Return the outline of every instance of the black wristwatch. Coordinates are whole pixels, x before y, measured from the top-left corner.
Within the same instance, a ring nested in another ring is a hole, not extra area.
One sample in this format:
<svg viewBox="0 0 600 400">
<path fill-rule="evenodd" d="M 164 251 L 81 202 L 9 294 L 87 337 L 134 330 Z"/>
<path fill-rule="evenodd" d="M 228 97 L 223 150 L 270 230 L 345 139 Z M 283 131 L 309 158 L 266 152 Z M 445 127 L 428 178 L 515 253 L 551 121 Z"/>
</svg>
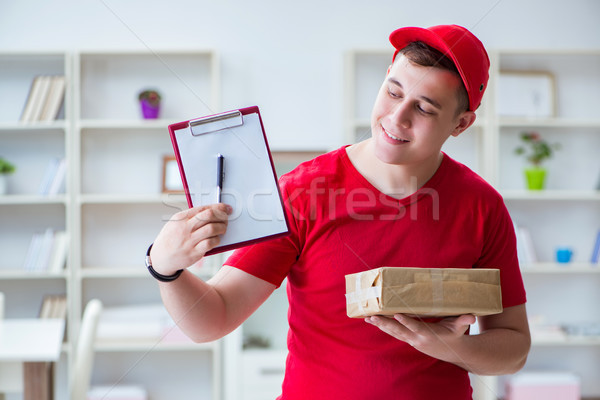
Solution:
<svg viewBox="0 0 600 400">
<path fill-rule="evenodd" d="M 145 260 L 145 264 L 148 270 L 153 277 L 159 281 L 164 282 L 172 282 L 180 276 L 184 269 L 177 270 L 174 274 L 170 275 L 163 275 L 155 271 L 152 266 L 150 260 L 150 252 L 153 245 L 152 243 L 148 248 Z"/>
</svg>

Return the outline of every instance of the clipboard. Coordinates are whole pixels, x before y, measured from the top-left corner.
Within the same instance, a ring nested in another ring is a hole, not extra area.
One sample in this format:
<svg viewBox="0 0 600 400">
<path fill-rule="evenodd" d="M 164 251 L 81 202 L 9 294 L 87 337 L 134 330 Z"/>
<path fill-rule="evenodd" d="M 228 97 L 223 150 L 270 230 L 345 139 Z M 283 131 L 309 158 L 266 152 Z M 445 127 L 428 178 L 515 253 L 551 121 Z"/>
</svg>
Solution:
<svg viewBox="0 0 600 400">
<path fill-rule="evenodd" d="M 223 235 L 219 246 L 206 253 L 208 256 L 259 242 L 284 236 L 290 233 L 289 225 L 266 136 L 258 107 L 253 106 L 168 125 L 170 136 L 184 188 L 186 198 L 189 208 L 217 203 L 219 198 L 234 209 L 229 219 L 227 232 Z M 222 186 L 218 186 L 219 178 L 222 178 Z M 220 166 L 219 154 L 222 158 Z"/>
</svg>

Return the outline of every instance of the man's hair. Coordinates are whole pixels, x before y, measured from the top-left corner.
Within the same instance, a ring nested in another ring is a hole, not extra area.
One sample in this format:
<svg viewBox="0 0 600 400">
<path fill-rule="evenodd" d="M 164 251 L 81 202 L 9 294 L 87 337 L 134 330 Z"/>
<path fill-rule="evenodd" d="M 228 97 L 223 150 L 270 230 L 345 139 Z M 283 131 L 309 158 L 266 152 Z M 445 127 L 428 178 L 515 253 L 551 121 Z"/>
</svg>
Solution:
<svg viewBox="0 0 600 400">
<path fill-rule="evenodd" d="M 458 71 L 453 61 L 438 50 L 420 41 L 412 42 L 398 52 L 398 53 L 403 55 L 414 64 L 427 67 L 434 67 L 450 71 L 456 74 L 459 78 L 461 85 L 457 95 L 458 102 L 457 113 L 458 114 L 469 109 L 469 101 L 468 94 Z"/>
</svg>

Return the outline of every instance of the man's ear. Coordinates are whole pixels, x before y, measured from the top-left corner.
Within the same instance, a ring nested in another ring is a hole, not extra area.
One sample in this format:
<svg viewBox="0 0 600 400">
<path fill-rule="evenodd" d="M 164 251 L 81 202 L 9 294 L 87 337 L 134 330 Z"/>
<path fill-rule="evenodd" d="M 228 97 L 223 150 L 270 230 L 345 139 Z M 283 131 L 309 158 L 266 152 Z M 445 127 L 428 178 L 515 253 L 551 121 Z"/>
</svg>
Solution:
<svg viewBox="0 0 600 400">
<path fill-rule="evenodd" d="M 475 112 L 471 111 L 465 111 L 459 115 L 457 120 L 457 124 L 451 134 L 452 136 L 457 137 L 468 128 L 475 122 L 476 116 Z"/>
</svg>

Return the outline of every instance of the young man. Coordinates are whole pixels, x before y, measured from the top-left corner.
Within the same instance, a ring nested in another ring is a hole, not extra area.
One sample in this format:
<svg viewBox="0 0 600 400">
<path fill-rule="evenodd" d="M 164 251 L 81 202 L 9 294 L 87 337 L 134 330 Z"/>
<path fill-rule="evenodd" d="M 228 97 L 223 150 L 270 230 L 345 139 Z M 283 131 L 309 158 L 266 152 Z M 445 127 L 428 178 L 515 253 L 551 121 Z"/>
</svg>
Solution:
<svg viewBox="0 0 600 400">
<path fill-rule="evenodd" d="M 372 139 L 339 149 L 303 164 L 279 180 L 292 228 L 291 236 L 239 249 L 208 283 L 185 271 L 173 281 L 159 283 L 165 306 L 186 333 L 197 341 L 210 341 L 224 336 L 244 321 L 287 276 L 290 307 L 288 343 L 289 352 L 281 399 L 346 399 L 467 400 L 472 394 L 467 371 L 485 375 L 513 373 L 523 367 L 530 344 L 525 307 L 525 294 L 517 260 L 513 225 L 500 195 L 478 176 L 440 151 L 447 138 L 459 135 L 472 125 L 488 79 L 489 59 L 481 42 L 463 27 L 449 25 L 427 28 L 401 28 L 389 36 L 396 51 L 372 111 Z M 465 333 L 476 317 L 467 315 L 430 322 L 406 315 L 352 319 L 346 316 L 344 275 L 381 266 L 425 267 L 500 268 L 504 310 L 501 314 L 479 318 L 481 334 L 471 336 Z M 206 251 L 216 246 L 227 225 L 228 206 L 221 204 L 182 211 L 167 223 L 156 239 L 150 255 L 152 264 L 158 274 L 169 275 L 200 260 Z"/>
</svg>

